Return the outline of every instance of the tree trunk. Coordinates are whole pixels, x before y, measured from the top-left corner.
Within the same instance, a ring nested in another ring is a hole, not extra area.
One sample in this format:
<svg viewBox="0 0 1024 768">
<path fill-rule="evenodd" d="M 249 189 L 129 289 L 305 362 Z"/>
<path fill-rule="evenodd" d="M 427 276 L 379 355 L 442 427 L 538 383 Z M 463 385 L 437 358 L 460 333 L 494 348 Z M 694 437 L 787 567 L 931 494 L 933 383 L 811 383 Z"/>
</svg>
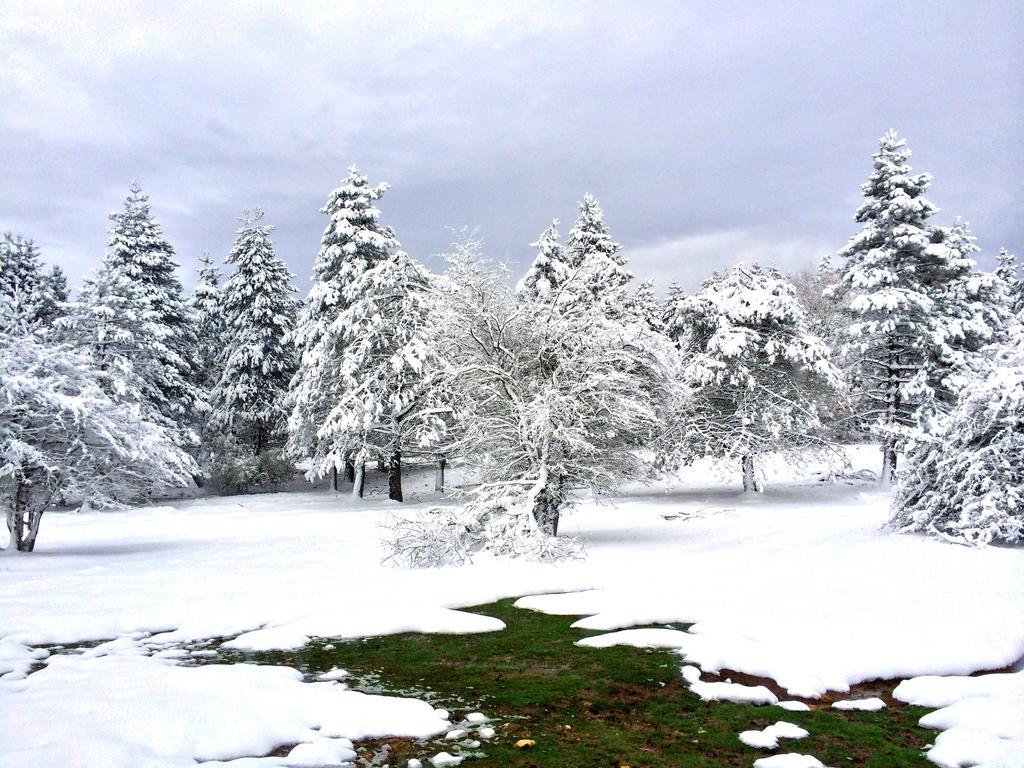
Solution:
<svg viewBox="0 0 1024 768">
<path fill-rule="evenodd" d="M 337 493 L 338 489 L 338 470 L 336 465 L 331 467 L 331 490 Z"/>
<path fill-rule="evenodd" d="M 882 446 L 883 456 L 883 466 L 879 481 L 881 485 L 886 486 L 892 483 L 895 479 L 897 464 L 897 456 L 894 444 L 890 441 L 886 441 Z"/>
<path fill-rule="evenodd" d="M 344 469 L 344 481 L 351 483 L 355 481 L 355 462 L 350 458 L 346 458 Z"/>
<path fill-rule="evenodd" d="M 437 460 L 435 467 L 435 491 L 440 492 L 444 491 L 446 459 L 442 457 Z"/>
<path fill-rule="evenodd" d="M 378 455 L 377 460 L 377 467 L 378 471 L 382 473 L 386 471 L 386 465 L 384 457 L 382 455 Z"/>
<path fill-rule="evenodd" d="M 39 510 L 38 512 L 29 514 L 29 526 L 27 536 L 23 542 L 23 551 L 28 552 L 33 552 L 35 545 L 44 510 Z"/>
<path fill-rule="evenodd" d="M 401 466 L 401 454 L 399 449 L 395 449 L 391 455 L 388 468 L 389 492 L 389 498 L 399 502 L 403 501 Z"/>
<path fill-rule="evenodd" d="M 34 546 L 34 534 L 26 529 L 26 516 L 28 512 L 29 492 L 29 485 L 20 479 L 16 483 L 12 508 L 7 511 L 7 523 L 10 535 L 8 551 L 26 552 L 31 550 L 30 544 Z M 38 521 L 34 526 L 36 533 L 38 530 Z"/>
<path fill-rule="evenodd" d="M 754 456 L 749 454 L 743 456 L 742 463 L 743 491 L 747 492 L 752 491 L 759 491 L 760 489 L 756 480 L 755 475 Z"/>
<path fill-rule="evenodd" d="M 533 513 L 539 529 L 544 533 L 551 536 L 557 536 L 560 513 L 559 508 L 559 500 L 550 488 L 546 487 L 536 495 Z"/>
<path fill-rule="evenodd" d="M 354 498 L 362 498 L 364 494 L 365 476 L 366 467 L 365 462 L 360 462 L 355 465 L 355 471 L 352 494 Z"/>
<path fill-rule="evenodd" d="M 6 517 L 10 535 L 7 551 L 22 551 L 22 536 L 23 526 L 21 514 L 16 510 L 8 510 Z"/>
</svg>

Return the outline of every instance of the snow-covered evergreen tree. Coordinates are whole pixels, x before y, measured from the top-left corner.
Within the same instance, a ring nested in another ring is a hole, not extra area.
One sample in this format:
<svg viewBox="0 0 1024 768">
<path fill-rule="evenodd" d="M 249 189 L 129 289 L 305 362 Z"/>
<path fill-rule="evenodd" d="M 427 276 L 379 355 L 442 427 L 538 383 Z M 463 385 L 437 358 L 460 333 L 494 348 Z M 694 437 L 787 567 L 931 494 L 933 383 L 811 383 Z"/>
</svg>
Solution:
<svg viewBox="0 0 1024 768">
<path fill-rule="evenodd" d="M 38 327 L 44 313 L 45 293 L 38 249 L 32 240 L 5 231 L 0 240 L 0 332 L 17 332 L 15 328 L 26 329 Z"/>
<path fill-rule="evenodd" d="M 163 329 L 149 306 L 141 286 L 109 263 L 104 263 L 94 276 L 84 282 L 75 301 L 68 305 L 67 314 L 56 321 L 55 338 L 73 347 L 90 361 L 91 366 L 102 373 L 101 387 L 115 400 L 137 408 L 145 419 L 173 428 L 176 423 L 165 415 L 164 392 L 158 385 L 166 351 L 163 346 Z"/>
<path fill-rule="evenodd" d="M 687 298 L 685 292 L 677 282 L 671 281 L 666 292 L 666 297 L 663 303 L 661 313 L 662 324 L 665 334 L 677 344 L 681 338 L 685 330 L 680 312 L 681 303 Z"/>
<path fill-rule="evenodd" d="M 679 343 L 684 361 L 683 378 L 691 393 L 676 418 L 670 457 L 680 464 L 702 456 L 740 460 L 744 490 L 760 489 L 756 474 L 756 456 L 769 451 L 790 452 L 811 447 L 822 447 L 822 410 L 829 394 L 839 386 L 839 374 L 830 361 L 827 347 L 812 331 L 809 319 L 797 300 L 793 286 L 774 269 L 739 265 L 725 275 L 708 280 L 697 294 L 679 304 L 681 326 L 685 329 Z"/>
<path fill-rule="evenodd" d="M 927 277 L 929 293 L 933 303 L 927 319 L 931 330 L 926 340 L 925 370 L 916 382 L 922 406 L 929 410 L 948 411 L 956 402 L 958 393 L 974 377 L 978 361 L 977 354 L 987 345 L 1001 339 L 1011 315 L 1005 284 L 995 275 L 976 271 L 972 255 L 979 250 L 966 224 L 958 221 L 953 226 L 934 228 L 919 271 Z M 918 421 L 925 415 L 919 412 Z"/>
<path fill-rule="evenodd" d="M 343 296 L 345 306 L 336 323 L 344 330 L 338 367 L 342 387 L 340 396 L 319 430 L 322 437 L 354 458 L 357 474 L 371 455 L 375 454 L 387 457 L 389 478 L 389 498 L 402 502 L 402 456 L 409 448 L 417 444 L 421 433 L 420 408 L 430 387 L 433 331 L 429 321 L 429 278 L 425 269 L 400 250 L 395 250 L 361 273 L 345 287 Z M 361 491 L 361 475 L 357 480 L 357 492 Z"/>
<path fill-rule="evenodd" d="M 1016 322 L 1009 323 L 1010 339 L 989 349 L 982 374 L 961 389 L 958 402 L 950 414 L 933 416 L 928 431 L 919 432 L 909 445 L 893 499 L 892 525 L 896 530 L 925 532 L 963 543 L 1019 542 L 1024 539 L 1024 329 Z"/>
<path fill-rule="evenodd" d="M 844 260 L 837 289 L 850 318 L 840 351 L 852 388 L 854 409 L 864 424 L 877 430 L 883 439 L 883 481 L 889 481 L 894 473 L 899 432 L 915 423 L 921 408 L 948 407 L 950 384 L 965 361 L 964 355 L 975 350 L 990 327 L 990 303 L 978 299 L 987 289 L 973 272 L 972 245 L 964 227 L 936 229 L 929 223 L 936 207 L 924 197 L 932 178 L 927 174 L 911 174 L 907 144 L 891 131 L 882 136 L 880 150 L 874 157 L 874 171 L 862 188 L 866 199 L 854 218 L 864 226 L 839 253 Z"/>
<path fill-rule="evenodd" d="M 389 256 L 399 246 L 394 232 L 379 222 L 380 212 L 375 203 L 388 189 L 387 183 L 371 186 L 357 168 L 351 167 L 345 180 L 329 196 L 321 212 L 329 217 L 314 265 L 311 289 L 299 314 L 292 340 L 300 356 L 299 367 L 290 387 L 287 404 L 290 409 L 288 451 L 297 458 L 311 458 L 309 477 L 321 477 L 345 464 L 351 445 L 345 439 L 340 442 L 321 428 L 343 395 L 343 375 L 340 366 L 346 341 L 346 328 L 337 320 L 350 304 L 346 291 L 365 272 Z"/>
<path fill-rule="evenodd" d="M 67 276 L 59 265 L 53 265 L 50 270 L 42 274 L 41 281 L 41 297 L 39 315 L 41 323 L 47 327 L 52 326 L 56 319 L 63 315 L 65 311 L 64 304 L 68 303 L 69 295 Z"/>
<path fill-rule="evenodd" d="M 662 303 L 657 299 L 653 280 L 644 280 L 639 282 L 632 298 L 632 305 L 634 312 L 644 319 L 651 330 L 660 334 L 666 334 L 666 327 Z"/>
<path fill-rule="evenodd" d="M 8 551 L 33 551 L 44 512 L 56 498 L 81 500 L 97 506 L 109 506 L 167 486 L 186 485 L 193 467 L 191 458 L 177 447 L 167 428 L 147 418 L 146 406 L 113 396 L 109 386 L 104 386 L 110 372 L 95 369 L 91 359 L 71 347 L 27 334 L 0 343 L 0 499 L 10 536 Z"/>
<path fill-rule="evenodd" d="M 221 295 L 221 272 L 208 252 L 204 252 L 199 259 L 198 279 L 188 300 L 188 308 L 191 315 L 197 343 L 193 368 L 195 385 L 203 407 L 198 409 L 197 418 L 201 435 L 205 435 L 211 409 L 213 392 L 221 376 L 222 362 L 226 340 L 226 324 Z"/>
<path fill-rule="evenodd" d="M 262 223 L 263 212 L 259 209 L 243 214 L 234 244 L 226 261 L 236 269 L 226 282 L 221 302 L 226 325 L 221 360 L 221 372 L 212 397 L 211 425 L 229 433 L 240 443 L 250 445 L 255 455 L 276 444 L 283 433 L 287 416 L 284 401 L 288 386 L 296 366 L 294 347 L 287 339 L 294 327 L 296 306 L 291 274 L 284 263 L 275 254 L 270 235 L 275 227 Z"/>
<path fill-rule="evenodd" d="M 159 406 L 164 415 L 182 424 L 186 422 L 196 405 L 197 397 L 192 382 L 191 361 L 194 357 L 195 340 L 181 286 L 176 274 L 173 248 L 164 238 L 161 228 L 152 215 L 148 198 L 137 184 L 133 184 L 124 204 L 124 210 L 110 215 L 112 223 L 105 262 L 136 283 L 161 339 L 160 363 L 155 384 L 160 391 Z"/>
<path fill-rule="evenodd" d="M 547 296 L 559 290 L 568 280 L 570 268 L 566 252 L 559 239 L 558 220 L 553 219 L 551 224 L 531 246 L 538 252 L 527 272 L 517 285 L 517 292 L 532 297 Z"/>
<path fill-rule="evenodd" d="M 632 275 L 625 267 L 626 261 L 621 252 L 622 246 L 613 240 L 603 220 L 604 214 L 596 199 L 589 192 L 579 204 L 579 215 L 567 238 L 565 250 L 570 267 L 576 274 L 571 278 L 568 290 L 579 293 L 602 305 L 606 313 L 621 312 L 626 299 L 625 289 L 632 279 Z"/>
<path fill-rule="evenodd" d="M 1019 265 L 1015 255 L 1010 253 L 1006 248 L 1002 248 L 999 253 L 996 277 L 1003 282 L 1008 301 L 1008 310 L 1014 314 L 1018 314 L 1024 310 L 1024 281 L 1020 279 Z"/>
</svg>

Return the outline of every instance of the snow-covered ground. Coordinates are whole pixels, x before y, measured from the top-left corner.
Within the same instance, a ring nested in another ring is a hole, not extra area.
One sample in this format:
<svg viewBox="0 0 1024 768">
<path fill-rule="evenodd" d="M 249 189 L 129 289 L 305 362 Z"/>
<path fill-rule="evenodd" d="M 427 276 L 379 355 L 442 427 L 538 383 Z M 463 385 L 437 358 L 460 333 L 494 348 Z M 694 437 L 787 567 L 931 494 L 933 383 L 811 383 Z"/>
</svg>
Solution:
<svg viewBox="0 0 1024 768">
<path fill-rule="evenodd" d="M 46 515 L 35 554 L 0 557 L 0 712 L 0 766 L 166 767 L 261 755 L 282 744 L 309 743 L 293 757 L 244 762 L 251 765 L 292 764 L 348 754 L 348 740 L 383 734 L 425 735 L 446 729 L 445 716 L 423 702 L 349 692 L 342 681 L 307 683 L 293 670 L 248 665 L 195 667 L 178 665 L 180 643 L 227 636 L 240 648 L 296 647 L 312 636 L 351 637 L 406 631 L 447 632 L 499 631 L 501 622 L 455 610 L 507 596 L 538 595 L 520 601 L 521 607 L 584 616 L 577 626 L 611 631 L 641 624 L 695 622 L 690 632 L 638 633 L 636 642 L 673 646 L 706 672 L 726 668 L 773 678 L 794 696 L 811 697 L 870 679 L 962 674 L 1014 665 L 1024 656 L 1024 549 L 973 549 L 879 531 L 887 515 L 887 496 L 870 486 L 797 482 L 784 473 L 772 473 L 766 494 L 745 496 L 697 466 L 669 486 L 634 487 L 610 506 L 586 501 L 563 521 L 561 533 L 582 537 L 589 557 L 581 562 L 553 565 L 483 561 L 463 568 L 410 571 L 381 565 L 380 526 L 395 505 L 380 496 L 360 501 L 323 491 L 181 501 L 123 512 Z M 936 763 L 961 766 L 974 755 L 1000 766 L 1024 746 L 1012 723 L 1024 723 L 1024 694 L 1015 674 L 990 683 L 914 683 L 908 701 L 924 697 L 941 709 L 929 726 L 947 729 Z M 44 656 L 26 646 L 115 639 L 85 654 Z M 429 503 L 425 473 L 415 478 L 406 492 Z M 873 467 L 877 451 L 858 449 L 857 463 Z M 688 519 L 699 508 L 715 514 Z M 25 678 L 32 662 L 44 667 Z"/>
</svg>

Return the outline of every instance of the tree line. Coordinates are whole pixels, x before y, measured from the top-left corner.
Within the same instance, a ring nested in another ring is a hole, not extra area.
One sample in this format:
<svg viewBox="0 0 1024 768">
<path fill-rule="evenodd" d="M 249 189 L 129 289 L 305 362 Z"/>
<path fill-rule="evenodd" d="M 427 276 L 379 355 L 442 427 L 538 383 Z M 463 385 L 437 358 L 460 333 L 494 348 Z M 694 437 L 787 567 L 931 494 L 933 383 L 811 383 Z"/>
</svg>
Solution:
<svg viewBox="0 0 1024 768">
<path fill-rule="evenodd" d="M 394 519 L 389 536 L 392 558 L 417 565 L 460 562 L 483 548 L 500 555 L 558 558 L 577 554 L 577 542 L 557 535 L 560 515 L 575 488 L 607 493 L 625 480 L 641 479 L 708 457 L 733 462 L 747 491 L 764 487 L 760 456 L 779 453 L 797 460 L 832 450 L 839 441 L 875 439 L 882 444 L 881 481 L 896 481 L 892 525 L 978 543 L 1022 538 L 1021 414 L 1024 410 L 1021 316 L 1024 294 L 1014 258 L 1003 250 L 995 273 L 976 269 L 974 239 L 965 223 L 933 224 L 936 208 L 925 198 L 932 177 L 911 172 L 907 144 L 892 131 L 883 136 L 855 218 L 862 229 L 816 270 L 785 276 L 771 266 L 745 263 L 713 275 L 691 296 L 672 284 L 660 300 L 651 281 L 636 282 L 594 196 L 586 195 L 564 241 L 554 220 L 532 245 L 536 257 L 519 281 L 486 257 L 483 243 L 472 231 L 461 232 L 437 275 L 404 252 L 378 207 L 388 185 L 373 185 L 354 166 L 320 210 L 327 218 L 307 297 L 300 301 L 261 210 L 245 211 L 227 260 L 229 277 L 204 253 L 194 291 L 187 297 L 177 276 L 178 264 L 141 188 L 133 184 L 122 210 L 113 214 L 103 263 L 71 300 L 60 268 L 45 271 L 32 241 L 6 234 L 0 248 L 0 485 L 12 550 L 32 551 L 45 509 L 72 500 L 104 506 L 141 499 L 172 486 L 207 483 L 225 493 L 279 485 L 300 461 L 310 479 L 329 477 L 362 496 L 367 466 L 375 462 L 388 473 L 389 498 L 401 502 L 403 462 L 461 460 L 479 480 L 459 506 Z"/>
</svg>

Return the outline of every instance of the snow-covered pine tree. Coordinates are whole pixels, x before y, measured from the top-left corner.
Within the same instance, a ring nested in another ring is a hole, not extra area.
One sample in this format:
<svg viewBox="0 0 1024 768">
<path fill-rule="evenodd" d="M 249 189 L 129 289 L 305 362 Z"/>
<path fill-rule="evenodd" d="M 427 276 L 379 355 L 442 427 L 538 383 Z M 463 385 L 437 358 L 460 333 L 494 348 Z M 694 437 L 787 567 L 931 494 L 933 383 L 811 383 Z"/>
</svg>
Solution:
<svg viewBox="0 0 1024 768">
<path fill-rule="evenodd" d="M 553 219 L 551 224 L 531 246 L 537 253 L 527 272 L 517 285 L 517 292 L 533 297 L 546 296 L 559 290 L 568 280 L 570 268 L 566 252 L 560 242 L 558 228 L 559 220 Z"/>
<path fill-rule="evenodd" d="M 1008 310 L 1014 314 L 1018 314 L 1024 310 L 1024 281 L 1020 279 L 1019 265 L 1015 255 L 1010 253 L 1006 248 L 1000 248 L 997 267 L 995 275 L 1003 282 L 1008 301 Z"/>
<path fill-rule="evenodd" d="M 924 261 L 916 269 L 925 279 L 933 303 L 927 318 L 930 331 L 926 338 L 925 369 L 911 388 L 921 403 L 920 409 L 943 412 L 950 410 L 956 402 L 958 393 L 975 376 L 979 353 L 987 344 L 1003 339 L 1006 326 L 1011 317 L 1007 287 L 995 274 L 977 272 L 972 256 L 978 249 L 966 223 L 957 221 L 953 226 L 933 228 L 931 242 L 924 252 Z M 918 413 L 917 419 L 920 423 L 925 414 Z"/>
<path fill-rule="evenodd" d="M 918 531 L 969 544 L 1024 541 L 1024 329 L 1017 321 L 1008 324 L 1009 339 L 988 349 L 981 374 L 962 390 L 953 412 L 932 417 L 930 431 L 918 433 L 909 444 L 893 498 L 891 527 L 903 531 Z"/>
<path fill-rule="evenodd" d="M 681 302 L 686 298 L 685 292 L 677 282 L 673 281 L 669 284 L 661 310 L 661 316 L 664 333 L 676 343 L 681 339 L 684 329 L 679 311 Z"/>
<path fill-rule="evenodd" d="M 854 217 L 863 227 L 838 254 L 843 260 L 836 290 L 849 317 L 840 348 L 840 357 L 850 383 L 854 412 L 863 425 L 877 430 L 883 439 L 882 482 L 890 482 L 895 471 L 898 429 L 913 424 L 920 401 L 911 383 L 925 368 L 927 360 L 927 337 L 931 330 L 929 317 L 934 305 L 935 287 L 921 268 L 928 260 L 925 253 L 931 242 L 932 229 L 928 221 L 937 208 L 924 197 L 932 179 L 928 173 L 912 175 L 908 161 L 911 152 L 893 130 L 881 137 L 879 152 L 874 155 L 874 170 L 861 190 L 866 199 Z"/>
<path fill-rule="evenodd" d="M 579 204 L 579 215 L 567 238 L 565 251 L 573 274 L 568 289 L 602 305 L 607 313 L 621 312 L 627 300 L 625 289 L 632 279 L 632 274 L 625 268 L 626 260 L 621 254 L 622 246 L 613 240 L 603 220 L 604 214 L 596 199 L 589 192 Z"/>
<path fill-rule="evenodd" d="M 56 321 L 54 333 L 56 339 L 73 347 L 89 360 L 91 366 L 100 372 L 100 385 L 115 400 L 139 409 L 142 418 L 173 430 L 177 423 L 165 415 L 168 409 L 164 404 L 165 393 L 158 385 L 166 351 L 163 346 L 162 328 L 149 307 L 142 287 L 111 264 L 104 262 L 94 275 L 84 282 L 75 301 L 69 304 L 67 313 Z"/>
<path fill-rule="evenodd" d="M 0 345 L 0 501 L 10 536 L 8 551 L 33 552 L 44 512 L 56 498 L 81 500 L 96 506 L 109 506 L 167 486 L 187 485 L 193 466 L 191 457 L 179 448 L 166 427 L 147 418 L 147 405 L 128 401 L 111 394 L 107 372 L 96 370 L 90 358 L 68 345 L 26 334 L 16 338 L 5 338 Z"/>
<path fill-rule="evenodd" d="M 201 438 L 206 435 L 212 404 L 212 397 L 214 389 L 221 376 L 221 364 L 225 346 L 226 324 L 221 295 L 221 271 L 208 252 L 204 251 L 199 260 L 198 279 L 188 300 L 188 305 L 196 338 L 196 355 L 193 367 L 194 381 L 198 395 L 202 400 L 202 407 L 197 414 Z"/>
<path fill-rule="evenodd" d="M 651 330 L 660 334 L 666 334 L 666 326 L 663 314 L 663 307 L 656 295 L 653 280 L 644 280 L 639 282 L 632 298 L 633 311 L 645 320 Z"/>
<path fill-rule="evenodd" d="M 827 346 L 812 332 L 810 320 L 797 300 L 793 286 L 772 268 L 737 265 L 725 275 L 707 280 L 697 294 L 679 303 L 680 323 L 685 330 L 679 342 L 684 362 L 683 380 L 691 391 L 676 419 L 669 456 L 676 463 L 686 463 L 700 456 L 740 460 L 744 490 L 760 490 L 756 475 L 756 456 L 769 452 L 787 453 L 827 445 L 821 436 L 823 405 L 828 402 L 828 395 L 839 386 L 839 373 L 830 361 Z"/>
<path fill-rule="evenodd" d="M 39 326 L 44 307 L 43 282 L 38 249 L 32 240 L 5 231 L 0 239 L 0 330 L 7 332 L 17 332 L 16 327 L 22 330 Z"/>
<path fill-rule="evenodd" d="M 198 399 L 192 383 L 191 361 L 194 357 L 195 340 L 180 282 L 176 276 L 173 247 L 164 239 L 162 230 L 151 213 L 149 199 L 138 184 L 132 184 L 122 212 L 111 213 L 110 218 L 112 222 L 105 261 L 137 284 L 161 340 L 161 364 L 154 373 L 158 377 L 155 383 L 160 392 L 159 405 L 163 414 L 182 425 L 189 419 Z"/>
<path fill-rule="evenodd" d="M 224 334 L 220 377 L 213 392 L 211 422 L 213 427 L 231 434 L 236 441 L 250 446 L 256 456 L 277 444 L 283 435 L 287 417 L 284 401 L 289 382 L 296 369 L 295 351 L 288 337 L 294 327 L 296 307 L 292 274 L 276 255 L 270 235 L 275 227 L 262 223 L 264 211 L 258 209 L 243 213 L 233 247 L 226 261 L 236 269 L 226 282 L 221 301 L 226 329 Z"/>
<path fill-rule="evenodd" d="M 345 328 L 336 321 L 349 304 L 345 289 L 367 271 L 399 247 L 393 231 L 379 222 L 380 212 L 374 203 L 389 189 L 386 183 L 370 186 L 367 179 L 353 165 L 343 183 L 330 194 L 321 212 L 329 217 L 314 265 L 311 289 L 300 312 L 292 340 L 300 356 L 298 370 L 292 381 L 287 400 L 290 409 L 288 451 L 297 458 L 310 458 L 309 477 L 320 477 L 337 470 L 352 458 L 347 453 L 349 445 L 323 433 L 321 427 L 344 393 L 340 365 L 345 344 Z"/>
<path fill-rule="evenodd" d="M 362 467 L 372 454 L 384 455 L 388 461 L 389 498 L 402 502 L 402 457 L 410 447 L 416 445 L 421 434 L 421 408 L 431 384 L 431 366 L 433 331 L 429 322 L 429 277 L 425 269 L 400 250 L 394 250 L 367 269 L 355 275 L 343 292 L 345 308 L 338 316 L 336 324 L 344 330 L 338 367 L 341 377 L 341 395 L 319 429 L 320 434 L 333 445 L 340 446 L 356 465 L 356 494 L 361 493 Z"/>
<path fill-rule="evenodd" d="M 64 304 L 68 303 L 69 295 L 67 276 L 59 265 L 53 265 L 48 272 L 43 273 L 41 279 L 41 299 L 39 315 L 41 323 L 47 327 L 52 326 L 56 319 L 63 315 L 65 311 Z"/>
</svg>

